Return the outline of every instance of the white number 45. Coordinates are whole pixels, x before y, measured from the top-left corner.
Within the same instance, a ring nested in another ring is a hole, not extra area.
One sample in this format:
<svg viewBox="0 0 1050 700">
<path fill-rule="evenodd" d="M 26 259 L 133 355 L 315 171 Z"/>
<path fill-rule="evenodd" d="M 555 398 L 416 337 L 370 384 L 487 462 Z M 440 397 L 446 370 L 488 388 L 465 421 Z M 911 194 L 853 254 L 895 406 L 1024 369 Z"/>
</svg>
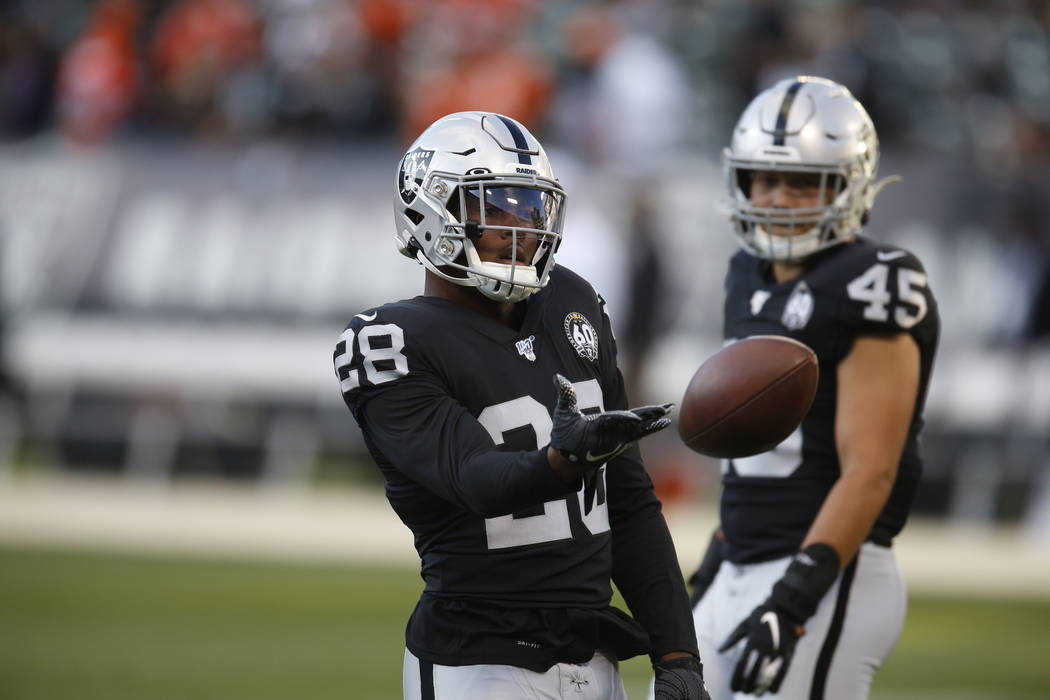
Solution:
<svg viewBox="0 0 1050 700">
<path fill-rule="evenodd" d="M 847 291 L 851 299 L 868 303 L 863 313 L 865 319 L 884 322 L 889 319 L 889 302 L 893 299 L 888 287 L 889 279 L 889 269 L 886 264 L 876 263 L 848 284 Z M 928 310 L 925 296 L 921 290 L 927 286 L 927 277 L 924 273 L 906 268 L 897 268 L 897 296 L 899 300 L 915 308 L 915 313 L 911 315 L 905 306 L 897 304 L 894 308 L 894 320 L 902 329 L 909 329 L 924 318 Z"/>
</svg>

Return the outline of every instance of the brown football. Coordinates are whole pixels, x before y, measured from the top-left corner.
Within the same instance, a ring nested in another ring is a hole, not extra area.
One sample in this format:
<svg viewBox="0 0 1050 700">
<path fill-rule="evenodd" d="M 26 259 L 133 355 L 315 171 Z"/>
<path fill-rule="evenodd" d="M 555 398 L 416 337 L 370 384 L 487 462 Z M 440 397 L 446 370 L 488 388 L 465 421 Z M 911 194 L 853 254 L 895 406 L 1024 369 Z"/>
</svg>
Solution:
<svg viewBox="0 0 1050 700">
<path fill-rule="evenodd" d="M 815 395 L 819 372 L 816 354 L 805 344 L 784 336 L 765 335 L 746 338 L 723 348 L 707 359 L 694 374 L 683 396 L 679 416 L 679 435 L 687 446 L 700 454 L 720 458 L 740 458 L 770 450 L 792 433 L 808 412 Z"/>
</svg>

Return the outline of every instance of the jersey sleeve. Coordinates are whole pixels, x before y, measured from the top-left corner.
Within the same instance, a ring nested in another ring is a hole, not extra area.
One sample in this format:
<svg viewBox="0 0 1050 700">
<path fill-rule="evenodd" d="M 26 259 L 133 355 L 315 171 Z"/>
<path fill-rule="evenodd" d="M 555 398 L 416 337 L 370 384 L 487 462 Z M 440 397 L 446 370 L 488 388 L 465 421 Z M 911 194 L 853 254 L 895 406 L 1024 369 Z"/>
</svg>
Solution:
<svg viewBox="0 0 1050 700">
<path fill-rule="evenodd" d="M 396 469 L 445 500 L 484 517 L 500 516 L 573 491 L 554 475 L 542 450 L 501 452 L 480 422 L 449 394 L 441 380 L 401 326 L 395 323 L 367 323 L 356 317 L 339 339 L 335 354 L 336 371 L 344 397 L 368 442 Z"/>
<path fill-rule="evenodd" d="M 618 349 L 606 303 L 599 294 L 598 301 L 600 312 L 601 326 L 599 330 L 599 351 L 600 381 L 602 388 L 604 409 L 609 410 L 620 410 L 628 407 L 628 400 L 622 375 L 618 365 Z"/>
<path fill-rule="evenodd" d="M 925 334 L 935 333 L 937 321 L 936 307 L 925 270 L 916 256 L 902 249 L 869 249 L 864 256 L 859 256 L 843 268 L 843 275 L 840 281 L 842 297 L 838 309 L 839 322 L 846 332 L 841 339 L 837 353 L 840 359 L 849 351 L 855 338 L 864 335 L 909 333 L 920 340 Z"/>
<path fill-rule="evenodd" d="M 699 655 L 688 595 L 671 536 L 650 478 L 644 467 L 639 446 L 635 444 L 607 464 L 606 471 L 609 509 L 613 543 L 613 579 L 634 617 L 650 636 L 650 657 L 654 662 L 670 651 L 686 651 Z M 623 409 L 629 407 L 622 375 L 617 365 L 616 345 L 604 302 L 599 298 L 603 312 L 600 345 L 603 397 L 606 409 Z"/>
</svg>

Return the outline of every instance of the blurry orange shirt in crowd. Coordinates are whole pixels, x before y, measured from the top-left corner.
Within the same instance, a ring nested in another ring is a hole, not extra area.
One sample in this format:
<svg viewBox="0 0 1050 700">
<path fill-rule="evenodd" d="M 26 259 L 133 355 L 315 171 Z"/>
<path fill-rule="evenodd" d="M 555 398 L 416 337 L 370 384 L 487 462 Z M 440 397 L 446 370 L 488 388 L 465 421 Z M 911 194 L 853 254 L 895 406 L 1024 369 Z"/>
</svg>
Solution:
<svg viewBox="0 0 1050 700">
<path fill-rule="evenodd" d="M 61 59 L 56 84 L 59 128 L 77 143 L 90 144 L 104 139 L 135 107 L 140 88 L 140 76 L 135 47 L 135 34 L 142 19 L 142 9 L 140 0 L 104 0 L 93 8 L 83 35 L 71 44 Z"/>
<path fill-rule="evenodd" d="M 407 29 L 412 19 L 413 9 L 410 5 L 408 0 L 360 0 L 357 4 L 357 14 L 367 35 L 377 42 L 389 46 L 393 46 L 398 43 Z"/>
<path fill-rule="evenodd" d="M 435 56 L 435 67 L 422 76 L 414 76 L 404 96 L 403 138 L 410 142 L 431 123 L 442 116 L 456 111 L 477 110 L 493 111 L 513 117 L 528 126 L 535 126 L 547 111 L 552 89 L 552 76 L 548 60 L 520 41 L 517 35 L 532 6 L 527 0 L 440 0 L 428 8 L 422 22 L 431 25 L 432 31 L 447 33 L 451 38 L 448 43 L 454 52 L 452 56 Z"/>
<path fill-rule="evenodd" d="M 201 70 L 223 74 L 257 59 L 261 51 L 261 23 L 252 6 L 244 0 L 185 0 L 172 8 L 157 24 L 151 47 L 151 67 L 162 81 L 180 82 L 187 78 L 187 73 L 195 73 Z"/>
<path fill-rule="evenodd" d="M 456 111 L 483 110 L 505 114 L 531 127 L 538 123 L 548 108 L 551 86 L 549 75 L 541 65 L 528 54 L 512 49 L 506 49 L 464 60 L 446 73 L 432 77 L 407 105 L 404 125 L 405 135 L 410 141 L 431 123 L 442 116 Z"/>
</svg>

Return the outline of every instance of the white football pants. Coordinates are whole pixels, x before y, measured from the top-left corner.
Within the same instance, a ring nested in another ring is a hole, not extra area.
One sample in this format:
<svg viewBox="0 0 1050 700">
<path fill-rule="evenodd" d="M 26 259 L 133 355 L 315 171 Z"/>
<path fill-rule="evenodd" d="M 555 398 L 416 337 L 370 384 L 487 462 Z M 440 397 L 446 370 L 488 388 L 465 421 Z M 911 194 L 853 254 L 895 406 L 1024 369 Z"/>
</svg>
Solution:
<svg viewBox="0 0 1050 700">
<path fill-rule="evenodd" d="M 806 632 L 799 640 L 787 673 L 778 694 L 762 696 L 771 700 L 867 700 L 875 672 L 890 654 L 902 630 L 906 611 L 906 591 L 892 549 L 865 542 L 854 562 L 841 573 L 805 626 Z M 724 562 L 711 586 L 693 612 L 706 685 L 713 700 L 753 700 L 754 696 L 731 693 L 729 685 L 746 640 L 721 655 L 717 649 L 744 618 L 770 595 L 773 585 L 784 573 L 791 560 L 786 558 L 750 565 L 736 565 Z"/>
<path fill-rule="evenodd" d="M 406 649 L 403 670 L 403 694 L 405 700 L 468 700 L 473 699 L 498 700 L 627 700 L 622 680 L 617 665 L 600 653 L 584 664 L 557 664 L 544 673 L 507 665 L 486 665 L 444 666 L 421 661 Z"/>
</svg>

